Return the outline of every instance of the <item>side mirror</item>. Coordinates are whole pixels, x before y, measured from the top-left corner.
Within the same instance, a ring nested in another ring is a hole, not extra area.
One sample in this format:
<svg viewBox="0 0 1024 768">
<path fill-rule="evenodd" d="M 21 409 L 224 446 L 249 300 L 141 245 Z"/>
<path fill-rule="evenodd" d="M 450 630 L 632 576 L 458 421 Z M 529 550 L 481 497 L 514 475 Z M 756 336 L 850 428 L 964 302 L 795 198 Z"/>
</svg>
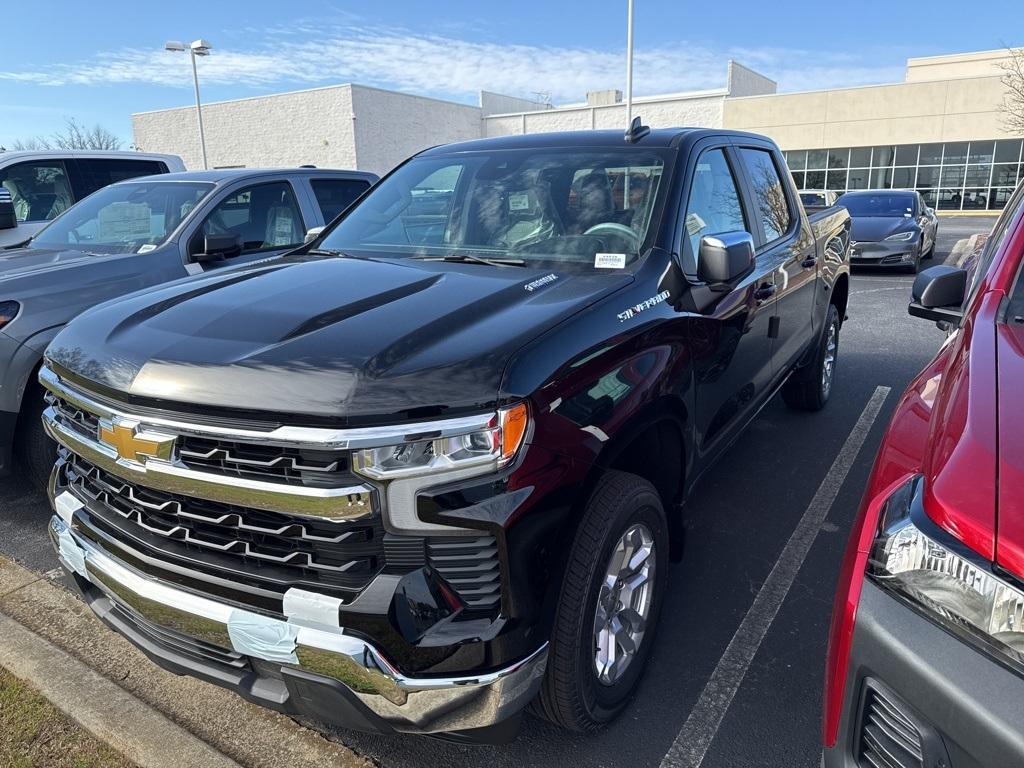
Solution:
<svg viewBox="0 0 1024 768">
<path fill-rule="evenodd" d="M 16 213 L 10 192 L 2 186 L 0 186 L 0 230 L 11 229 L 17 227 L 17 223 Z"/>
<path fill-rule="evenodd" d="M 244 246 L 244 242 L 241 236 L 236 234 L 206 234 L 204 241 L 204 252 L 192 255 L 195 262 L 202 262 L 235 257 L 241 254 Z"/>
<path fill-rule="evenodd" d="M 907 311 L 913 316 L 943 322 L 958 323 L 962 316 L 962 306 L 966 295 L 967 285 L 967 270 L 946 265 L 937 265 L 923 271 L 917 275 L 912 288 L 912 300 Z"/>
<path fill-rule="evenodd" d="M 319 226 L 311 228 L 306 232 L 304 240 L 304 244 L 308 244 L 315 240 L 324 230 L 326 228 L 323 226 Z"/>
<path fill-rule="evenodd" d="M 698 278 L 711 285 L 730 284 L 747 274 L 753 269 L 755 262 L 755 251 L 753 237 L 747 232 L 731 232 L 723 234 L 703 236 L 700 241 L 698 260 Z"/>
</svg>

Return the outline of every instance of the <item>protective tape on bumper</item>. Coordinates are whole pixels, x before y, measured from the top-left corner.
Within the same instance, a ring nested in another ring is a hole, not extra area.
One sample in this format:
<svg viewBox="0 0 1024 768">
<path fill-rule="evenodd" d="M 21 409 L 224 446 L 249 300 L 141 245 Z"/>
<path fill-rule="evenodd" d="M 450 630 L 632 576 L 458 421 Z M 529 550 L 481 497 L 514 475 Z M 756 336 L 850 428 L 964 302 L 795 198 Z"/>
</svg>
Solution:
<svg viewBox="0 0 1024 768">
<path fill-rule="evenodd" d="M 76 573 L 84 578 L 88 578 L 85 562 L 85 553 L 74 540 L 68 528 L 65 528 L 58 533 L 58 547 L 60 556 Z"/>
<path fill-rule="evenodd" d="M 284 595 L 282 605 L 282 611 L 289 621 L 295 621 L 299 623 L 311 623 L 333 627 L 339 627 L 339 612 L 342 603 L 340 599 L 296 588 L 289 588 Z"/>
<path fill-rule="evenodd" d="M 298 665 L 299 661 L 295 653 L 298 629 L 288 623 L 249 612 L 235 609 L 229 616 L 227 624 L 227 631 L 233 647 L 236 652 L 268 661 Z"/>
<path fill-rule="evenodd" d="M 71 526 L 74 513 L 83 508 L 84 504 L 76 497 L 67 490 L 57 495 L 54 501 L 54 507 L 56 512 L 67 525 Z"/>
</svg>

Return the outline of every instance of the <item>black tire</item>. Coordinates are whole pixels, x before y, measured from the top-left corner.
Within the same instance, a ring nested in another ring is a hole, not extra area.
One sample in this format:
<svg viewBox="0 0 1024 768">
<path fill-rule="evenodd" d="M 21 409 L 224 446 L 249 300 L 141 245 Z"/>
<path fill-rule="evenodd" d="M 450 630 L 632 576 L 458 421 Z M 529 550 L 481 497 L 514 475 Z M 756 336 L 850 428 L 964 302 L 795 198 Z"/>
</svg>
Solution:
<svg viewBox="0 0 1024 768">
<path fill-rule="evenodd" d="M 609 470 L 599 481 L 590 497 L 573 544 L 559 598 L 545 677 L 532 711 L 559 726 L 581 732 L 592 732 L 614 719 L 626 706 L 639 681 L 649 655 L 665 589 L 669 559 L 669 543 L 666 520 L 660 497 L 652 484 L 639 476 Z M 654 573 L 648 582 L 652 585 L 646 623 L 635 654 L 613 683 L 601 682 L 595 665 L 596 639 L 595 627 L 601 586 L 620 538 L 639 525 L 652 536 Z"/>
<path fill-rule="evenodd" d="M 836 365 L 838 361 L 839 333 L 841 326 L 838 310 L 834 304 L 829 304 L 825 324 L 813 361 L 805 366 L 794 371 L 782 388 L 782 396 L 787 405 L 795 409 L 810 411 L 820 411 L 827 402 L 834 388 Z M 834 330 L 834 348 L 832 352 L 832 369 L 827 384 L 824 376 L 830 337 L 830 330 Z"/>
<path fill-rule="evenodd" d="M 43 489 L 47 487 L 50 475 L 57 457 L 57 445 L 46 433 L 42 424 L 42 414 L 46 406 L 44 401 L 42 388 L 36 384 L 31 384 L 25 393 L 15 436 L 15 453 L 23 472 L 37 488 Z"/>
</svg>

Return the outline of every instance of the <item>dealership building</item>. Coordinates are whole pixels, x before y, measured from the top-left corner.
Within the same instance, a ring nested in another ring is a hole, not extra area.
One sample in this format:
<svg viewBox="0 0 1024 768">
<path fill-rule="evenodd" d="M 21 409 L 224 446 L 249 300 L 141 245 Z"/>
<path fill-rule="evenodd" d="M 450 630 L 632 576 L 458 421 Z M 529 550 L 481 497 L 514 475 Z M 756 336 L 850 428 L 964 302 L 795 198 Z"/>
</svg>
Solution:
<svg viewBox="0 0 1024 768">
<path fill-rule="evenodd" d="M 779 94 L 773 80 L 738 63 L 729 61 L 722 88 L 637 98 L 634 109 L 652 127 L 683 126 L 721 127 L 754 131 L 773 137 L 785 151 L 797 185 L 807 189 L 915 188 L 938 210 L 999 210 L 1021 178 L 1022 141 L 1003 132 L 999 108 L 1005 95 L 999 64 L 1008 56 L 1004 50 L 909 59 L 902 83 Z M 315 165 L 385 172 L 410 154 L 431 145 L 473 138 L 552 131 L 625 127 L 625 106 L 617 90 L 591 91 L 582 103 L 556 106 L 484 91 L 472 105 L 357 85 L 345 85 L 206 104 L 202 107 L 211 167 Z M 201 165 L 194 106 L 133 114 L 134 143 L 143 150 L 181 154 L 190 169 Z"/>
</svg>

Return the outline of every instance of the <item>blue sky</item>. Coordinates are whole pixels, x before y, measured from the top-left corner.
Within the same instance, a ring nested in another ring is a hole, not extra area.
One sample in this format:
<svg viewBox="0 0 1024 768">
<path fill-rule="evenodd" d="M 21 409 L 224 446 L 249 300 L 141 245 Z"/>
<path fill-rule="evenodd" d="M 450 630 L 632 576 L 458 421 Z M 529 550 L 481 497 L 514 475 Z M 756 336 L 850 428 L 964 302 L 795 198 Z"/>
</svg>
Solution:
<svg viewBox="0 0 1024 768">
<path fill-rule="evenodd" d="M 581 101 L 587 89 L 624 86 L 625 0 L 475 0 L 406 0 L 374 3 L 266 2 L 262 0 L 175 0 L 159 3 L 117 0 L 88 3 L 52 0 L 11 4 L 3 10 L 5 36 L 0 55 L 0 145 L 61 129 L 67 118 L 101 124 L 131 142 L 130 113 L 193 103 L 188 56 L 163 52 L 165 40 L 206 38 L 217 48 L 214 55 L 199 62 L 204 100 L 219 100 L 354 81 L 474 103 L 479 88 L 530 97 L 536 92 L 548 92 L 556 103 Z M 906 58 L 1024 44 L 1024 4 L 1019 0 L 987 0 L 970 6 L 961 0 L 859 0 L 850 3 L 680 0 L 636 0 L 636 93 L 640 95 L 723 86 L 726 59 L 733 58 L 777 80 L 782 91 L 899 81 Z"/>
</svg>

